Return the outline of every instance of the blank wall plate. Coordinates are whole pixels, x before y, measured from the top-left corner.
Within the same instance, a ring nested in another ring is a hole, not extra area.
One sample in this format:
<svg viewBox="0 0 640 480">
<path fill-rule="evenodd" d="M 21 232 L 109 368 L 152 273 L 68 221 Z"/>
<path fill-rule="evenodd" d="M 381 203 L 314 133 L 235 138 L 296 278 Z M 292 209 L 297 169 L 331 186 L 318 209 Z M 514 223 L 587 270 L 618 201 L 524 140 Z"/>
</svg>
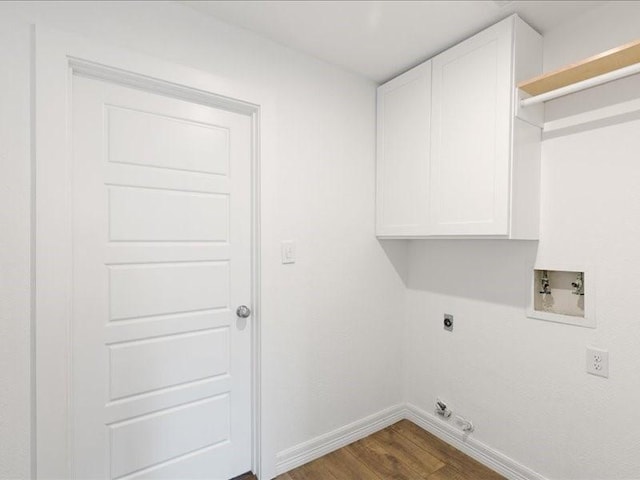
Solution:
<svg viewBox="0 0 640 480">
<path fill-rule="evenodd" d="M 282 264 L 292 264 L 296 262 L 296 245 L 294 241 L 283 241 L 281 244 L 281 250 Z"/>
</svg>

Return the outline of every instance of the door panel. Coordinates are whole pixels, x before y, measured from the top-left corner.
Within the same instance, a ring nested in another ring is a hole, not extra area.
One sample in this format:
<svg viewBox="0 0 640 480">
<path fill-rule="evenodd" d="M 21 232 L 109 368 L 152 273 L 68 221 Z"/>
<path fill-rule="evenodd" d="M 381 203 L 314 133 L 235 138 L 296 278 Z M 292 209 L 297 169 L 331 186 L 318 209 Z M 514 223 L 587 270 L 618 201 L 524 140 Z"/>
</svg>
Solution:
<svg viewBox="0 0 640 480">
<path fill-rule="evenodd" d="M 251 323 L 235 317 L 235 306 L 251 303 L 250 186 L 251 124 L 250 117 L 93 79 L 73 76 L 73 223 L 72 422 L 73 465 L 75 478 L 191 478 L 228 479 L 251 469 L 251 414 L 250 407 Z"/>
<path fill-rule="evenodd" d="M 191 193 L 128 187 L 110 187 L 109 192 L 109 233 L 111 241 L 213 241 L 228 242 L 229 203 L 228 194 Z"/>
<path fill-rule="evenodd" d="M 376 220 L 376 232 L 378 236 L 428 235 L 429 196 L 428 192 L 430 156 L 431 90 L 431 61 L 420 65 L 379 87 L 377 94 L 377 148 L 376 169 L 377 173 Z"/>
<path fill-rule="evenodd" d="M 195 332 L 183 333 L 142 340 L 136 340 L 109 346 L 110 401 L 202 379 L 212 378 L 229 372 L 229 327 L 220 328 Z M 180 361 L 166 362 L 167 358 L 181 359 Z M 163 370 L 158 369 L 156 365 L 163 365 Z"/>
<path fill-rule="evenodd" d="M 172 118 L 155 111 L 151 112 L 140 111 L 108 105 L 106 109 L 108 128 L 108 158 L 109 162 L 136 164 L 181 170 L 226 175 L 229 170 L 229 131 L 225 127 L 204 123 L 200 123 L 183 118 Z"/>
<path fill-rule="evenodd" d="M 174 262 L 146 264 L 128 264 L 110 265 L 108 269 L 109 279 L 110 321 L 133 319 L 162 314 L 171 314 L 208 309 L 229 308 L 229 264 L 225 261 L 200 261 L 196 262 Z"/>
<path fill-rule="evenodd" d="M 111 449 L 111 473 L 113 478 L 120 478 L 130 473 L 156 466 L 165 461 L 230 440 L 229 424 L 230 402 L 228 393 L 219 396 L 164 410 L 113 424 L 109 426 Z"/>
<path fill-rule="evenodd" d="M 431 227 L 433 235 L 504 235 L 508 234 L 510 135 L 511 101 L 511 45 L 510 24 L 503 21 L 433 58 L 433 95 L 431 181 Z"/>
</svg>

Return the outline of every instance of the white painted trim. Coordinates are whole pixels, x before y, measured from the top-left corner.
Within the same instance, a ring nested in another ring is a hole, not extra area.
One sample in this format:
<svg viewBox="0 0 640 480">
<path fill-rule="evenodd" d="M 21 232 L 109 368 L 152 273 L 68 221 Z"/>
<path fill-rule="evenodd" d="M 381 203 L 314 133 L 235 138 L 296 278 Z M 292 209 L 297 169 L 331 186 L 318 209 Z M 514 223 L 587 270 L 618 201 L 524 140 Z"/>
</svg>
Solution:
<svg viewBox="0 0 640 480">
<path fill-rule="evenodd" d="M 262 426 L 261 419 L 263 414 L 262 405 L 262 335 L 261 331 L 262 323 L 261 300 L 261 215 L 261 142 L 261 109 L 257 108 L 252 114 L 252 144 L 251 167 L 252 183 L 251 187 L 252 195 L 252 212 L 251 224 L 252 236 L 251 240 L 252 252 L 251 272 L 252 278 L 251 288 L 252 294 L 253 323 L 252 330 L 251 361 L 252 383 L 251 387 L 252 393 L 251 405 L 252 421 L 252 472 L 260 479 L 263 471 L 262 462 L 263 447 L 262 442 Z"/>
<path fill-rule="evenodd" d="M 85 77 L 93 78 L 131 87 L 138 88 L 179 99 L 202 104 L 251 116 L 258 110 L 260 106 L 241 100 L 237 100 L 210 92 L 165 80 L 148 76 L 108 65 L 101 64 L 93 61 L 68 55 L 68 63 L 75 74 L 80 74 Z"/>
<path fill-rule="evenodd" d="M 440 420 L 434 415 L 408 403 L 403 412 L 403 417 L 428 431 L 447 443 L 511 480 L 547 480 L 545 477 L 519 463 L 515 460 L 492 448 L 446 423 Z"/>
<path fill-rule="evenodd" d="M 403 419 L 404 405 L 396 405 L 342 427 L 282 451 L 276 455 L 276 471 L 279 475 L 334 451 L 385 428 Z"/>
<path fill-rule="evenodd" d="M 36 248 L 37 237 L 36 226 L 37 222 L 36 197 L 36 104 L 36 84 L 35 80 L 36 68 L 36 34 L 34 25 L 30 25 L 30 122 L 29 126 L 30 132 L 30 167 L 31 171 L 29 187 L 30 193 L 30 310 L 30 386 L 31 390 L 30 401 L 30 436 L 29 441 L 30 447 L 30 478 L 37 478 L 37 403 L 36 399 L 37 383 L 36 368 L 37 354 L 36 347 L 37 343 L 36 330 Z"/>
<path fill-rule="evenodd" d="M 401 404 L 389 408 L 279 452 L 276 457 L 276 473 L 280 475 L 323 456 L 383 429 L 405 418 L 483 464 L 511 480 L 548 480 L 548 479 L 513 459 L 481 442 L 450 425 L 443 422 L 434 415 L 411 404 Z"/>
<path fill-rule="evenodd" d="M 262 357 L 260 319 L 260 162 L 264 156 L 263 133 L 260 128 L 275 116 L 274 100 L 264 92 L 229 79 L 129 51 L 95 44 L 83 38 L 34 25 L 34 77 L 32 133 L 33 138 L 35 211 L 34 216 L 34 307 L 35 393 L 35 437 L 33 441 L 33 478 L 69 478 L 72 468 L 70 443 L 73 433 L 69 419 L 70 403 L 70 349 L 71 275 L 69 143 L 69 119 L 70 79 L 75 72 L 132 86 L 143 86 L 153 91 L 245 114 L 252 118 L 253 133 L 252 161 L 252 273 L 253 336 L 252 343 L 252 469 L 260 477 L 263 469 L 262 392 L 260 369 Z"/>
</svg>

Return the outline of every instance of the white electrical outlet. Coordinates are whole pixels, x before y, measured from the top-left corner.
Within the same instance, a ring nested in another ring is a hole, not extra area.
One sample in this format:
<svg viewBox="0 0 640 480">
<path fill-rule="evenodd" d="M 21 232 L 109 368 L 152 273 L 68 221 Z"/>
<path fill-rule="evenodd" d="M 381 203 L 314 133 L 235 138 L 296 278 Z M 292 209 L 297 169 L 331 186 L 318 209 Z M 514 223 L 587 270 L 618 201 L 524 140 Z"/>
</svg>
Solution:
<svg viewBox="0 0 640 480">
<path fill-rule="evenodd" d="M 608 351 L 591 347 L 588 347 L 586 354 L 586 371 L 591 374 L 603 377 L 608 378 L 609 374 L 609 353 Z"/>
</svg>

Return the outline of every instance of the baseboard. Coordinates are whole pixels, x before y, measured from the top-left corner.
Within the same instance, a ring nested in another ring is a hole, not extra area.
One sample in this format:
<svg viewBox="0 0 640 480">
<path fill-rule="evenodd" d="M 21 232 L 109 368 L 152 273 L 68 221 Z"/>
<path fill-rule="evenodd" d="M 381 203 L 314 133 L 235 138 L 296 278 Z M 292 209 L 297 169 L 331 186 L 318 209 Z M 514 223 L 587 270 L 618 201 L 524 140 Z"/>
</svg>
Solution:
<svg viewBox="0 0 640 480">
<path fill-rule="evenodd" d="M 546 478 L 503 454 L 493 449 L 472 437 L 465 438 L 463 432 L 437 418 L 434 414 L 425 411 L 411 404 L 407 404 L 404 410 L 404 417 L 448 443 L 483 464 L 511 480 L 547 480 Z"/>
<path fill-rule="evenodd" d="M 403 419 L 405 411 L 404 405 L 400 404 L 386 409 L 342 427 L 282 451 L 276 455 L 276 471 L 279 475 L 363 438 L 387 427 Z"/>
<path fill-rule="evenodd" d="M 276 455 L 276 473 L 279 475 L 352 443 L 387 427 L 403 419 L 409 420 L 483 464 L 511 480 L 548 480 L 543 476 L 503 454 L 493 449 L 472 437 L 465 437 L 462 431 L 444 422 L 431 413 L 423 410 L 411 404 L 402 404 L 391 407 L 325 434 L 282 451 Z"/>
</svg>

